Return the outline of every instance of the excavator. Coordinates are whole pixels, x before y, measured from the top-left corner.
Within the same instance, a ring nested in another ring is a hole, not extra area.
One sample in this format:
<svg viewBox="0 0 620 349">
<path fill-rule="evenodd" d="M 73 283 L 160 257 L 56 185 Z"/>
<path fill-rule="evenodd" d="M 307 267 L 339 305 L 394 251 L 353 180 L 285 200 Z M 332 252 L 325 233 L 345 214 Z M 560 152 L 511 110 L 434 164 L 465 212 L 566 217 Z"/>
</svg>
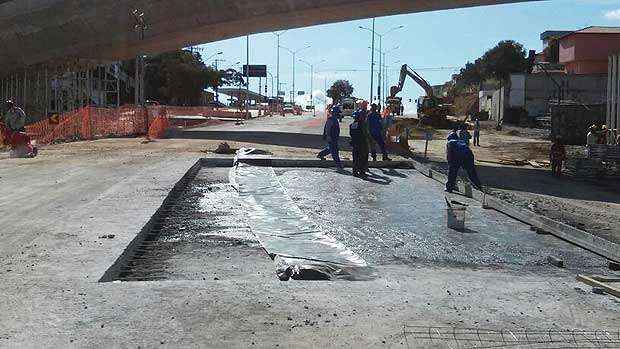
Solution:
<svg viewBox="0 0 620 349">
<path fill-rule="evenodd" d="M 398 85 L 390 87 L 390 95 L 387 99 L 386 103 L 391 108 L 389 109 L 399 114 L 402 104 L 402 98 L 395 96 L 402 91 L 407 75 L 411 78 L 420 86 L 424 89 L 426 96 L 420 97 L 417 101 L 417 113 L 421 123 L 425 125 L 436 127 L 443 127 L 446 123 L 446 116 L 450 114 L 453 105 L 447 103 L 443 98 L 435 96 L 432 86 L 421 76 L 406 64 L 401 67 L 400 77 Z"/>
</svg>

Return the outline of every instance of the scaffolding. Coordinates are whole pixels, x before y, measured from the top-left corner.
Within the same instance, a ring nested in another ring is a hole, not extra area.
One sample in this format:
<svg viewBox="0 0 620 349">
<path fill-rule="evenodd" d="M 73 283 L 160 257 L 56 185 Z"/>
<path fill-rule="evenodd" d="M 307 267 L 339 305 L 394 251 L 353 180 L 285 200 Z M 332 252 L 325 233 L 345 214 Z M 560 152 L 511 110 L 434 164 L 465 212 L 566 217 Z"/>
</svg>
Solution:
<svg viewBox="0 0 620 349">
<path fill-rule="evenodd" d="M 11 72 L 0 76 L 0 101 L 11 100 L 27 112 L 29 124 L 56 114 L 60 115 L 86 106 L 107 107 L 119 107 L 122 102 L 122 88 L 128 90 L 135 84 L 122 70 L 119 62 L 101 64 L 83 64 L 70 67 L 64 66 L 34 66 Z M 1 104 L 0 111 L 4 112 L 4 103 Z"/>
</svg>

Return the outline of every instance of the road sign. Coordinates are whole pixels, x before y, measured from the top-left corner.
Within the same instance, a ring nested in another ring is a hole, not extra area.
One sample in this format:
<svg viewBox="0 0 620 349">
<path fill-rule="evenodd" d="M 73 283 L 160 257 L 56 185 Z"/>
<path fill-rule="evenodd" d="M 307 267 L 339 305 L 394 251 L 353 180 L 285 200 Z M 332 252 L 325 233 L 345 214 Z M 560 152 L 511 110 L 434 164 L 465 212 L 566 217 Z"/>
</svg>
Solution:
<svg viewBox="0 0 620 349">
<path fill-rule="evenodd" d="M 285 91 L 278 91 L 278 96 L 285 96 L 286 95 Z"/>
<path fill-rule="evenodd" d="M 243 68 L 243 74 L 244 76 L 253 77 L 262 77 L 266 78 L 267 76 L 267 66 L 265 65 L 249 65 L 249 73 L 248 70 L 248 65 L 244 65 Z"/>
<path fill-rule="evenodd" d="M 430 141 L 433 139 L 433 133 L 429 131 L 426 131 L 425 134 L 425 140 Z"/>
<path fill-rule="evenodd" d="M 59 114 L 55 113 L 52 114 L 51 113 L 48 119 L 49 124 L 54 125 L 58 125 L 60 122 L 60 118 Z"/>
<path fill-rule="evenodd" d="M 298 93 L 296 94 L 300 95 L 298 96 L 305 95 L 305 91 L 298 91 Z"/>
</svg>

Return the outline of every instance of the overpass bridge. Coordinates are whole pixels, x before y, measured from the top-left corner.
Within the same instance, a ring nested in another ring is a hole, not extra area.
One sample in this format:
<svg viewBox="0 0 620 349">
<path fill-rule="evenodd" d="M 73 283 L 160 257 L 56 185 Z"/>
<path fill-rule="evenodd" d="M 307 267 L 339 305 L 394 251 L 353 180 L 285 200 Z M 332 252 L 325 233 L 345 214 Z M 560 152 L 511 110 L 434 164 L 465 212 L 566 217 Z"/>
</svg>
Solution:
<svg viewBox="0 0 620 349">
<path fill-rule="evenodd" d="M 189 46 L 250 34 L 372 17 L 486 5 L 502 4 L 536 0 L 299 0 L 201 0 L 136 0 L 38 0 L 34 1 L 14 0 L 0 0 L 0 70 L 46 62 L 63 61 L 70 59 L 116 60 L 127 59 L 139 53 L 158 53 Z M 144 12 L 147 27 L 143 41 L 135 30 L 135 21 L 131 13 L 135 9 Z"/>
</svg>

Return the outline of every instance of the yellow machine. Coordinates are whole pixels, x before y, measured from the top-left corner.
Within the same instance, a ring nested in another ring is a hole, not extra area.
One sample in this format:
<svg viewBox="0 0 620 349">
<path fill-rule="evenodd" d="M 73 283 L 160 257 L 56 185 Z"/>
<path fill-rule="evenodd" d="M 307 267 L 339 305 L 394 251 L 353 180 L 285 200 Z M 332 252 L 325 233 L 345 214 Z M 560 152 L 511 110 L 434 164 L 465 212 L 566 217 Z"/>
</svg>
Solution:
<svg viewBox="0 0 620 349">
<path fill-rule="evenodd" d="M 435 96 L 432 86 L 416 72 L 405 64 L 401 69 L 399 84 L 390 88 L 390 95 L 386 101 L 391 110 L 396 112 L 397 115 L 401 115 L 402 98 L 395 96 L 402 91 L 407 75 L 411 78 L 420 86 L 424 89 L 426 95 L 417 99 L 417 109 L 418 117 L 423 124 L 439 127 L 446 123 L 446 116 L 451 113 L 452 105 L 446 102 L 443 98 Z"/>
</svg>

